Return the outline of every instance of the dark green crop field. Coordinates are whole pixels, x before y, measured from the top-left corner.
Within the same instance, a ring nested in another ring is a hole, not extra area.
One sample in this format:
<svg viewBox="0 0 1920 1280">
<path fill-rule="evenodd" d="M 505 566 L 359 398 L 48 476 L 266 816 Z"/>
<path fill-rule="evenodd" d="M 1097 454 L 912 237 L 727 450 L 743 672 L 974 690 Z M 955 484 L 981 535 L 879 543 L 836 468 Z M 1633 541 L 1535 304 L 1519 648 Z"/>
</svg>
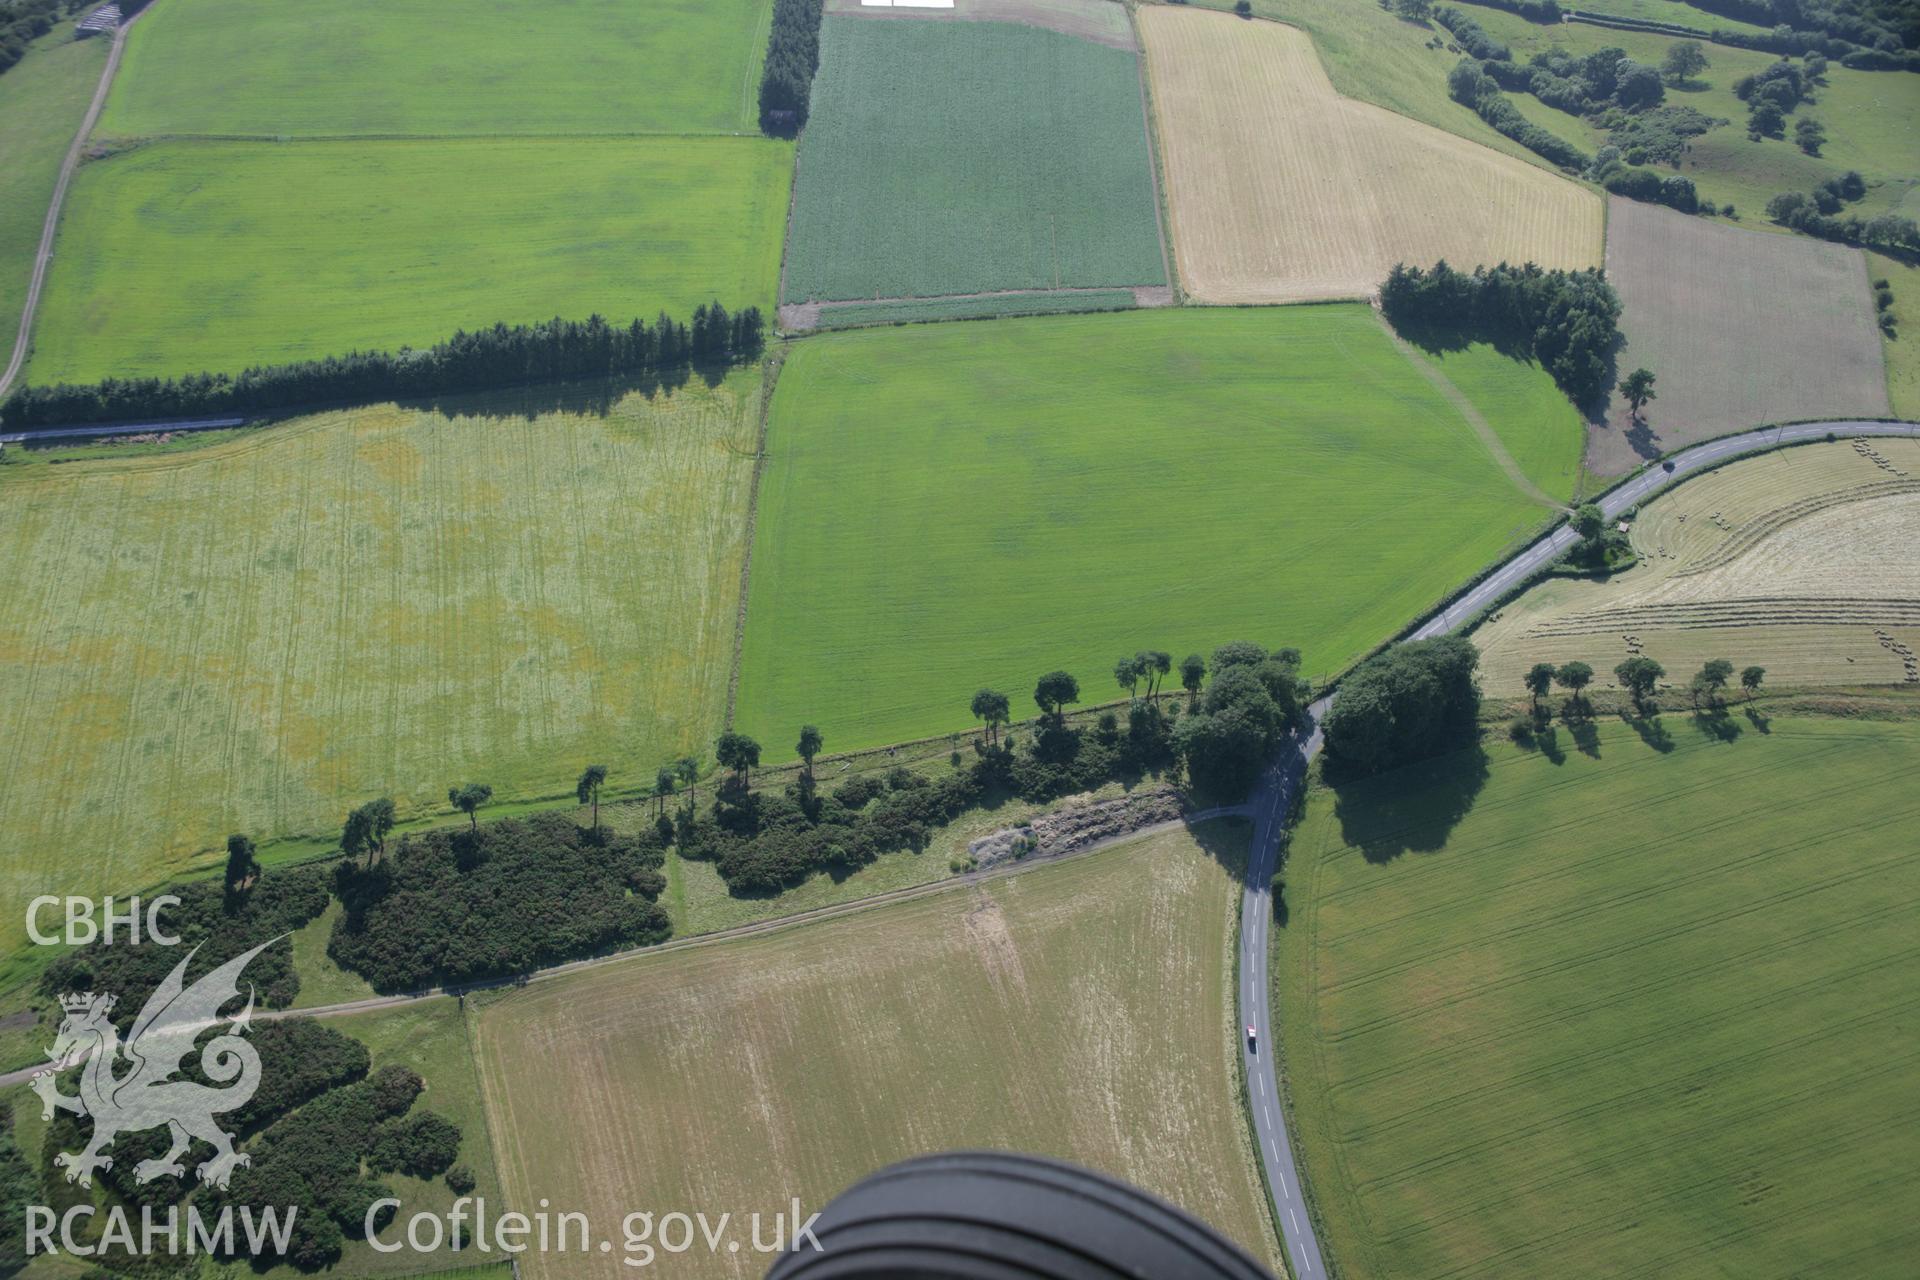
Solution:
<svg viewBox="0 0 1920 1280">
<path fill-rule="evenodd" d="M 800 164 L 783 296 L 786 301 L 871 299 L 1024 289 L 1166 284 L 1135 54 L 1051 31 L 1003 23 L 886 21 L 829 15 Z"/>
</svg>

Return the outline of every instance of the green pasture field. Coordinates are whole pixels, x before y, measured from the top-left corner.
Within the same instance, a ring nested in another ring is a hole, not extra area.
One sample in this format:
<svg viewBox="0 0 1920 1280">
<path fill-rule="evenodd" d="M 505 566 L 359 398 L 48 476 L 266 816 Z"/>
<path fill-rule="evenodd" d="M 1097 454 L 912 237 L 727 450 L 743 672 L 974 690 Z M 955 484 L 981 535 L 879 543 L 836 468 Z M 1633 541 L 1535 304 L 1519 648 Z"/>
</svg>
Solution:
<svg viewBox="0 0 1920 1280">
<path fill-rule="evenodd" d="M 1675 712 L 1633 729 L 1616 719 L 1556 728 L 1545 748 L 1526 750 L 1501 741 L 1372 780 L 1312 792 L 1286 868 L 1287 921 L 1273 955 L 1273 989 L 1306 1177 L 1319 1202 L 1326 1246 L 1348 1277 L 1622 1275 L 1677 1277 L 1902 1273 L 1919 1238 L 1909 1206 L 1920 1193 L 1920 1116 L 1911 1085 L 1920 1051 L 1912 1029 L 1920 962 L 1913 925 L 1920 887 L 1911 834 L 1920 818 L 1920 725 L 1788 717 L 1734 707 L 1706 721 Z"/>
<path fill-rule="evenodd" d="M 429 345 L 456 330 L 598 312 L 620 322 L 666 310 L 685 320 L 700 301 L 772 307 L 792 158 L 792 145 L 767 139 L 654 138 L 617 140 L 308 142 L 166 142 L 86 164 L 74 179 L 35 334 L 28 379 L 41 384 L 116 376 L 220 371 L 366 349 Z"/>
<path fill-rule="evenodd" d="M 41 234 L 61 162 L 83 118 L 105 62 L 108 40 L 73 41 L 70 24 L 63 22 L 34 46 L 27 56 L 0 76 L 0 174 L 6 177 L 0 184 L 0 371 L 10 359 Z"/>
<path fill-rule="evenodd" d="M 1167 284 L 1135 54 L 1047 30 L 1007 23 L 891 21 L 829 15 L 823 23 L 822 56 L 800 158 L 783 295 L 785 301 L 879 299 L 1064 287 Z"/>
<path fill-rule="evenodd" d="M 1831 62 L 1823 85 L 1788 118 L 1788 138 L 1749 141 L 1745 125 L 1748 111 L 1732 90 L 1734 82 L 1777 61 L 1776 55 L 1705 43 L 1709 66 L 1692 85 L 1667 90 L 1667 104 L 1689 106 L 1731 122 L 1695 139 L 1680 172 L 1694 181 L 1703 199 L 1734 204 L 1744 226 L 1768 228 L 1763 208 L 1772 196 L 1787 190 L 1805 191 L 1850 169 L 1860 171 L 1871 187 L 1864 201 L 1849 207 L 1864 217 L 1896 208 L 1920 185 L 1920 97 L 1910 73 L 1850 70 Z M 1476 6 L 1468 11 L 1491 35 L 1510 46 L 1518 63 L 1557 44 L 1578 56 L 1606 47 L 1620 47 L 1632 58 L 1658 66 L 1675 40 L 1667 37 L 1577 23 L 1541 26 L 1504 11 Z M 1530 119 L 1591 153 L 1605 142 L 1604 134 L 1582 119 L 1550 108 L 1527 94 L 1510 95 Z M 1791 140 L 1792 123 L 1805 115 L 1823 123 L 1830 137 L 1818 158 L 1805 155 Z M 1669 19 L 1703 27 L 1728 24 L 1685 6 L 1674 6 L 1694 16 Z"/>
<path fill-rule="evenodd" d="M 785 1210 L 795 1195 L 810 1211 L 862 1175 L 910 1155 L 958 1147 L 1018 1149 L 1072 1160 L 1130 1179 L 1200 1216 L 1274 1267 L 1278 1254 L 1238 1095 L 1231 949 L 1248 828 L 1238 822 L 1147 837 L 1103 852 L 760 936 L 639 956 L 477 1000 L 476 1051 L 505 1194 L 517 1207 L 546 1199 L 613 1223 L 637 1206 L 704 1207 L 709 1216 Z M 674 1276 L 752 1276 L 767 1262 L 742 1251 L 739 1258 L 697 1250 L 672 1260 Z M 551 1252 L 521 1259 L 530 1280 L 606 1275 L 603 1259 Z"/>
<path fill-rule="evenodd" d="M 1133 292 L 1125 289 L 1106 290 L 1053 291 L 969 298 L 938 298 L 869 303 L 832 304 L 822 308 L 818 328 L 828 328 L 867 325 L 1131 309 L 1135 304 Z"/>
<path fill-rule="evenodd" d="M 1883 350 L 1887 368 L 1889 396 L 1894 414 L 1907 419 L 1920 419 L 1920 268 L 1877 253 L 1867 253 L 1869 275 L 1872 280 L 1886 280 L 1895 296 L 1891 310 L 1897 322 L 1895 337 L 1883 337 Z"/>
<path fill-rule="evenodd" d="M 297 4 L 263 4 L 250 0 L 164 0 L 135 26 L 99 127 L 103 135 L 136 136 L 191 134 L 289 136 L 391 134 L 725 133 L 757 128 L 756 93 L 771 12 L 771 0 L 548 0 L 450 9 L 431 0 L 318 0 Z"/>
<path fill-rule="evenodd" d="M 1151 646 L 1182 655 L 1240 637 L 1303 648 L 1309 675 L 1334 673 L 1539 525 L 1544 511 L 1513 488 L 1461 414 L 1402 356 L 1363 304 L 1296 308 L 1156 310 L 840 332 L 796 343 L 773 398 L 738 701 L 738 725 L 783 758 L 801 723 L 821 725 L 830 751 L 969 729 L 968 699 L 983 684 L 1005 690 L 1025 716 L 1036 677 L 1059 666 L 1076 673 L 1089 702 L 1121 697 L 1109 674 L 1116 658 Z M 1490 423 L 1522 458 L 1578 449 L 1576 425 L 1560 415 L 1510 417 L 1489 404 Z M 1544 372 L 1509 361 L 1506 379 L 1550 386 Z M 1522 386 L 1501 402 L 1527 404 L 1535 394 Z"/>
<path fill-rule="evenodd" d="M 1582 11 L 1604 16 L 1670 24 L 1711 31 L 1718 30 L 1741 32 L 1754 35 L 1763 34 L 1771 29 L 1741 21 L 1688 4 L 1681 0 L 1583 0 L 1577 7 Z M 1477 0 L 1464 0 L 1468 4 L 1475 4 Z"/>
<path fill-rule="evenodd" d="M 1488 344 L 1477 343 L 1458 351 L 1422 351 L 1422 356 L 1442 372 L 1496 428 L 1523 475 L 1546 493 L 1564 500 L 1573 496 L 1579 475 L 1586 425 L 1582 416 L 1548 376 L 1516 376 L 1515 361 Z"/>
<path fill-rule="evenodd" d="M 614 791 L 648 785 L 659 762 L 708 749 L 723 718 L 762 384 L 745 370 L 709 392 L 700 380 L 673 394 L 619 396 L 601 416 L 560 390 L 464 397 L 433 408 L 384 405 L 305 417 L 189 452 L 0 469 L 0 710 L 0 883 L 9 902 L 44 893 L 128 892 L 207 865 L 228 834 L 333 836 L 346 809 L 373 795 L 393 794 L 405 819 L 443 812 L 448 785 L 471 780 L 494 786 L 498 813 L 518 802 L 569 795 L 584 764 L 609 764 Z M 24 927 L 18 915 L 0 919 L 0 951 L 19 945 Z"/>
</svg>

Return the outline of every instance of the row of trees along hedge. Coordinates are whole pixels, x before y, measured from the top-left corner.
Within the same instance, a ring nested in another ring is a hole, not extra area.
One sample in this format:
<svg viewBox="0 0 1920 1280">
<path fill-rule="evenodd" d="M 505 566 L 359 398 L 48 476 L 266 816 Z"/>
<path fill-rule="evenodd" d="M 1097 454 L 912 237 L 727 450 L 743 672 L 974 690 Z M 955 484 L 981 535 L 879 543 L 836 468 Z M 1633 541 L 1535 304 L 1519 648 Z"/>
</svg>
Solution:
<svg viewBox="0 0 1920 1280">
<path fill-rule="evenodd" d="M 1536 265 L 1476 267 L 1471 274 L 1454 270 L 1443 260 L 1428 270 L 1396 263 L 1381 290 L 1382 311 L 1397 332 L 1422 345 L 1449 347 L 1482 340 L 1537 361 L 1577 405 L 1594 405 L 1608 388 L 1612 352 L 1619 340 L 1620 299 L 1599 269 L 1545 271 Z"/>
<path fill-rule="evenodd" d="M 585 321 L 555 320 L 465 332 L 424 350 L 370 351 L 280 365 L 252 367 L 237 375 L 203 373 L 174 378 L 109 379 L 90 385 L 21 386 L 0 405 L 0 424 L 13 429 L 80 423 L 261 412 L 331 402 L 362 402 L 453 393 L 500 386 L 612 376 L 669 378 L 693 367 L 712 367 L 755 358 L 764 347 L 764 318 L 756 306 L 731 314 L 718 301 L 697 307 L 690 326 L 662 314 L 651 326 L 637 318 L 625 326 L 613 326 L 596 314 Z"/>
<path fill-rule="evenodd" d="M 819 39 L 824 0 L 775 0 L 769 41 L 759 92 L 759 117 L 762 130 L 772 136 L 794 137 L 805 124 L 809 113 L 811 85 L 819 63 Z"/>
<path fill-rule="evenodd" d="M 1184 718 L 1179 705 L 1148 698 L 1131 700 L 1124 725 L 1109 711 L 1090 729 L 1069 726 L 1064 707 L 1079 700 L 1078 681 L 1066 672 L 1050 672 L 1037 683 L 1034 697 L 1043 714 L 1028 742 L 994 736 L 976 743 L 974 759 L 935 779 L 898 767 L 884 779 L 856 777 L 823 796 L 815 792 L 809 774 L 783 793 L 751 792 L 740 769 L 723 779 L 710 815 L 683 814 L 675 834 L 682 857 L 711 861 L 734 894 L 772 894 L 821 870 L 844 871 L 867 865 L 886 852 L 924 849 L 934 830 L 993 797 L 1012 796 L 1035 803 L 1184 765 L 1196 789 L 1238 799 L 1271 756 L 1281 735 L 1299 726 L 1308 689 L 1298 675 L 1299 653 L 1239 641 L 1215 650 L 1211 680 L 1201 687 L 1207 664 L 1196 655 L 1182 663 L 1183 681 L 1194 695 Z M 973 702 L 977 714 L 992 701 L 995 721 L 1005 718 L 1005 696 L 985 690 Z M 1130 692 L 1145 674 L 1125 660 L 1115 672 Z"/>
<path fill-rule="evenodd" d="M 1396 645 L 1362 663 L 1343 682 L 1322 724 L 1329 763 L 1337 770 L 1360 774 L 1371 773 L 1432 756 L 1468 740 L 1476 730 L 1480 696 L 1475 674 L 1479 652 L 1463 637 L 1453 636 Z"/>
<path fill-rule="evenodd" d="M 670 920 L 656 901 L 663 888 L 664 839 L 654 830 L 631 836 L 580 828 L 569 814 L 550 812 L 464 829 L 443 829 L 404 837 L 394 852 L 367 867 L 345 860 L 335 870 L 335 889 L 346 908 L 330 934 L 329 956 L 383 991 L 410 990 L 437 982 L 460 983 L 521 973 L 572 958 L 663 941 L 671 934 Z"/>
<path fill-rule="evenodd" d="M 1858 174 L 1851 171 L 1840 178 L 1828 180 L 1810 193 L 1786 192 L 1772 198 L 1765 209 L 1769 218 L 1779 224 L 1801 232 L 1837 242 L 1879 249 L 1901 255 L 1920 254 L 1920 224 L 1910 217 L 1888 212 L 1869 218 L 1843 213 L 1845 203 L 1864 197 L 1865 185 Z"/>
<path fill-rule="evenodd" d="M 1784 53 L 1820 52 L 1856 69 L 1914 69 L 1920 65 L 1913 57 L 1913 51 L 1920 48 L 1920 11 L 1902 0 L 1685 0 L 1692 8 L 1770 30 L 1764 33 L 1715 30 L 1710 33 L 1715 42 Z"/>
</svg>

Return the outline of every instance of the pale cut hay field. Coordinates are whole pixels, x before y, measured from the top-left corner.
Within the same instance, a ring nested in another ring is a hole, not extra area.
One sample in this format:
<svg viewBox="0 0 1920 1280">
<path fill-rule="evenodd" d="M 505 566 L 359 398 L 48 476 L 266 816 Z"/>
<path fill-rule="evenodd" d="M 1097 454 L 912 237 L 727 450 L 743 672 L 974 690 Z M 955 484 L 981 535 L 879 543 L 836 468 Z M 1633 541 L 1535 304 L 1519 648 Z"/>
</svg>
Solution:
<svg viewBox="0 0 1920 1280">
<path fill-rule="evenodd" d="M 1522 673 L 1535 662 L 1587 661 L 1598 673 L 1596 686 L 1613 685 L 1613 668 L 1631 653 L 1643 652 L 1665 665 L 1670 683 L 1679 690 L 1710 657 L 1767 667 L 1769 684 L 1786 686 L 1920 683 L 1912 655 L 1920 641 L 1920 454 L 1920 441 L 1880 438 L 1859 444 L 1846 440 L 1790 449 L 1734 464 L 1677 487 L 1642 510 L 1630 534 L 1645 562 L 1607 581 L 1551 580 L 1533 588 L 1475 632 L 1486 690 L 1504 697 L 1522 696 Z"/>
<path fill-rule="evenodd" d="M 1375 290 L 1395 261 L 1429 265 L 1442 257 L 1457 267 L 1531 260 L 1549 268 L 1597 266 L 1603 250 L 1603 209 L 1599 197 L 1560 177 L 1457 136 L 1336 93 L 1306 33 L 1293 27 L 1202 10 L 1153 6 L 1138 10 L 1160 138 L 1179 279 L 1193 299 L 1216 304 L 1268 303 L 1363 296 Z"/>
</svg>

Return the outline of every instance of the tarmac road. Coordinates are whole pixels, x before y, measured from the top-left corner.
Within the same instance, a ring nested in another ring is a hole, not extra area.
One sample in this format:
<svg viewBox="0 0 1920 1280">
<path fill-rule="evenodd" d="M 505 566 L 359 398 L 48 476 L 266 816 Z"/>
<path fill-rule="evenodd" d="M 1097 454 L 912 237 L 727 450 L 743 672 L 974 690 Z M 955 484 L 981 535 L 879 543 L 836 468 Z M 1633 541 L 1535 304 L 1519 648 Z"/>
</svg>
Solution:
<svg viewBox="0 0 1920 1280">
<path fill-rule="evenodd" d="M 1294 1280 L 1318 1280 L 1326 1274 L 1322 1251 L 1304 1201 L 1298 1163 L 1293 1154 L 1274 1071 L 1267 985 L 1267 949 L 1273 917 L 1269 890 L 1290 798 L 1323 743 L 1319 725 L 1333 699 L 1331 694 L 1312 704 L 1310 732 L 1291 741 L 1268 769 L 1250 802 L 1255 824 L 1243 896 L 1238 991 L 1243 1061 L 1256 1140 Z M 1755 430 L 1704 442 L 1655 465 L 1602 498 L 1599 505 L 1609 521 L 1670 485 L 1736 455 L 1782 443 L 1862 436 L 1920 436 L 1920 424 L 1839 420 Z M 1484 580 L 1411 633 L 1411 639 L 1426 639 L 1451 633 L 1568 549 L 1577 536 L 1564 524 L 1512 557 Z M 1252 1043 L 1245 1037 L 1248 1026 L 1255 1030 Z"/>
</svg>

